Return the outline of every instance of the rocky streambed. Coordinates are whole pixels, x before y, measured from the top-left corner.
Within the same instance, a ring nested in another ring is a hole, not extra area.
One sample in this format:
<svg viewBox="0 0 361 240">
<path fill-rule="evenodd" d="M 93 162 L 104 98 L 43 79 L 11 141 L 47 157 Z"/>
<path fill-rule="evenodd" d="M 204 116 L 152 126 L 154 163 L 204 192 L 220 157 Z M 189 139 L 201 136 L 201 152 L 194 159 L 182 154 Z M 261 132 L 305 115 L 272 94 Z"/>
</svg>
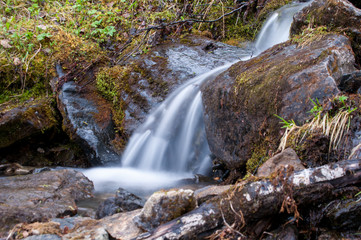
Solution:
<svg viewBox="0 0 361 240">
<path fill-rule="evenodd" d="M 159 191 L 144 200 L 122 189 L 99 205 L 95 218 L 81 216 L 77 203 L 82 199 L 92 198 L 93 183 L 76 170 L 37 171 L 4 161 L 0 168 L 8 174 L 26 175 L 0 178 L 0 238 L 9 239 L 258 239 L 359 239 L 361 232 L 361 187 L 360 130 L 361 118 L 360 77 L 361 11 L 346 0 L 316 0 L 294 17 L 291 40 L 277 45 L 248 61 L 240 61 L 202 87 L 207 137 L 213 155 L 214 169 L 224 180 L 222 184 L 194 190 L 183 188 Z M 95 137 L 106 144 L 105 152 L 111 151 L 112 156 L 121 151 L 111 144 L 116 136 L 112 129 L 112 106 L 94 94 L 94 85 L 77 83 L 71 91 L 94 104 L 94 123 L 87 119 L 74 123 L 69 114 L 69 109 L 75 114 L 81 112 L 81 107 L 66 108 L 64 98 L 57 96 L 57 104 L 48 99 L 29 103 L 25 106 L 1 110 L 0 121 L 2 158 L 27 165 L 39 166 L 60 165 L 67 166 L 75 159 L 79 160 L 78 167 L 101 164 L 97 148 L 83 141 L 80 126 L 84 131 L 92 124 L 98 125 L 100 134 Z M 158 103 L 173 89 L 193 74 L 199 74 L 239 57 L 221 58 L 217 50 L 229 51 L 231 57 L 238 49 L 201 38 L 192 37 L 184 41 L 162 46 L 140 59 L 135 59 L 133 64 L 142 67 L 130 74 L 129 80 L 140 83 L 120 94 L 127 106 L 124 120 L 129 132 L 141 121 L 152 106 Z M 15 161 L 21 155 L 17 150 L 34 152 L 32 161 L 22 155 L 23 161 Z M 29 164 L 42 158 L 46 163 Z M 206 63 L 197 67 L 191 61 Z M 139 95 L 130 95 L 137 88 Z M 179 64 L 186 58 L 189 64 Z M 56 138 L 52 145 L 44 144 Z M 60 135 L 59 127 L 65 129 Z M 57 124 L 61 118 L 62 127 Z"/>
</svg>

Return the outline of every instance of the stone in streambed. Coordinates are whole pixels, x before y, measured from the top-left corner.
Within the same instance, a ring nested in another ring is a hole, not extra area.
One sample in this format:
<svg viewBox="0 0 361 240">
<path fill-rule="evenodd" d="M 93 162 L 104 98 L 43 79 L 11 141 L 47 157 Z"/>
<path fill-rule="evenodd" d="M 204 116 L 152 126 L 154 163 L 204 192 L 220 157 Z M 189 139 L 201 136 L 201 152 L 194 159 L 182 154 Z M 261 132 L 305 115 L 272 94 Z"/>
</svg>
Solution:
<svg viewBox="0 0 361 240">
<path fill-rule="evenodd" d="M 105 217 L 99 220 L 96 220 L 88 218 L 81 218 L 77 219 L 77 222 L 75 227 L 69 230 L 68 234 L 64 234 L 62 239 L 116 239 L 129 240 L 135 238 L 142 233 L 142 230 L 137 227 L 133 221 L 133 218 L 140 213 L 141 210 L 135 210 L 135 211 L 120 213 Z"/>
<path fill-rule="evenodd" d="M 99 205 L 99 206 L 96 213 L 96 218 L 98 219 L 118 213 L 122 212 L 131 211 L 141 208 L 144 206 L 144 200 L 133 194 L 121 188 L 119 188 L 116 193 L 116 196 L 107 199 Z"/>
<path fill-rule="evenodd" d="M 4 236 L 16 223 L 30 223 L 38 221 L 45 221 L 48 219 L 70 215 L 75 215 L 77 211 L 77 207 L 75 201 L 82 199 L 92 197 L 91 193 L 94 189 L 91 181 L 86 178 L 83 174 L 74 170 L 61 170 L 57 171 L 50 171 L 29 175 L 0 178 L 0 237 Z"/>
<path fill-rule="evenodd" d="M 192 190 L 176 189 L 178 190 L 160 191 L 155 193 L 149 197 L 139 215 L 134 218 L 134 220 L 138 227 L 146 231 L 150 231 L 162 224 L 170 221 L 194 209 L 196 205 L 196 201 L 194 197 L 194 193 Z"/>
</svg>

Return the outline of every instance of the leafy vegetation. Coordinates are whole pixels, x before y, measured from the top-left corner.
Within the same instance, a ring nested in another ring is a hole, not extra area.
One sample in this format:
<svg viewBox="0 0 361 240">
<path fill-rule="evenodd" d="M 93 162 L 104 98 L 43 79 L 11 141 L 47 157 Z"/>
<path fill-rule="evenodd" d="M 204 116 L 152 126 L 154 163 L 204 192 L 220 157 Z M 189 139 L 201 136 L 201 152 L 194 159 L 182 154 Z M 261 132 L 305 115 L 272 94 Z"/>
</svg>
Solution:
<svg viewBox="0 0 361 240">
<path fill-rule="evenodd" d="M 277 115 L 277 117 L 283 120 L 282 122 L 286 130 L 281 140 L 279 148 L 283 150 L 289 145 L 294 146 L 295 149 L 299 149 L 306 139 L 314 134 L 318 134 L 321 133 L 329 139 L 329 153 L 340 148 L 346 135 L 350 129 L 351 119 L 353 117 L 352 113 L 357 110 L 352 101 L 346 101 L 350 99 L 346 95 L 341 95 L 334 98 L 331 103 L 332 107 L 330 110 L 326 111 L 317 99 L 311 101 L 314 105 L 310 112 L 313 116 L 311 121 L 301 126 L 297 126 L 296 124 L 289 124 L 289 122 L 295 123 L 292 121 L 287 121 Z"/>
<path fill-rule="evenodd" d="M 172 1 L 142 0 L 104 0 L 100 1 L 72 0 L 49 1 L 31 0 L 5 0 L 0 2 L 0 79 L 0 104 L 15 99 L 22 101 L 31 97 L 36 98 L 52 92 L 48 81 L 56 76 L 55 65 L 59 62 L 67 72 L 78 71 L 96 63 L 99 64 L 105 60 L 112 65 L 122 64 L 129 57 L 135 54 L 147 52 L 151 46 L 163 40 L 169 35 L 173 34 L 194 33 L 204 35 L 238 45 L 241 39 L 252 39 L 262 23 L 254 14 L 249 14 L 244 19 L 238 11 L 226 18 L 222 16 L 240 6 L 234 0 L 176 0 Z M 272 0 L 263 12 L 262 16 L 275 7 L 289 2 L 284 0 Z M 186 19 L 196 19 L 209 22 L 187 22 Z M 179 20 L 180 24 L 169 24 Z M 208 21 L 218 18 L 222 19 L 218 21 Z"/>
</svg>

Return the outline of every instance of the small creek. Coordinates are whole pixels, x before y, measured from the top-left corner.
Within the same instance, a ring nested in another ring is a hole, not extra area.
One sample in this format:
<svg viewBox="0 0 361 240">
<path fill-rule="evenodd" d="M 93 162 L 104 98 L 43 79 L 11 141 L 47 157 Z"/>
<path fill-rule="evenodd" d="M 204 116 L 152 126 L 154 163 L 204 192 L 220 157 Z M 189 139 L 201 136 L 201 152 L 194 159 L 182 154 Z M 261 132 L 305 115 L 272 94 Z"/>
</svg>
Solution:
<svg viewBox="0 0 361 240">
<path fill-rule="evenodd" d="M 233 63 L 231 62 L 210 71 L 205 72 L 189 80 L 177 89 L 161 104 L 151 111 L 146 120 L 133 134 L 127 146 L 119 166 L 95 168 L 82 171 L 86 176 L 93 181 L 97 192 L 114 192 L 117 188 L 121 187 L 139 195 L 147 195 L 159 189 L 182 185 L 181 179 L 193 178 L 194 174 L 208 175 L 211 170 L 210 152 L 206 138 L 203 117 L 202 95 L 200 91 L 200 86 L 213 79 L 219 74 L 229 68 Z M 295 13 L 299 11 L 309 3 L 300 3 L 296 2 L 281 8 L 269 16 L 262 29 L 255 43 L 251 44 L 251 48 L 239 49 L 237 56 L 238 60 L 246 60 L 279 43 L 286 41 L 289 37 L 289 30 Z"/>
</svg>

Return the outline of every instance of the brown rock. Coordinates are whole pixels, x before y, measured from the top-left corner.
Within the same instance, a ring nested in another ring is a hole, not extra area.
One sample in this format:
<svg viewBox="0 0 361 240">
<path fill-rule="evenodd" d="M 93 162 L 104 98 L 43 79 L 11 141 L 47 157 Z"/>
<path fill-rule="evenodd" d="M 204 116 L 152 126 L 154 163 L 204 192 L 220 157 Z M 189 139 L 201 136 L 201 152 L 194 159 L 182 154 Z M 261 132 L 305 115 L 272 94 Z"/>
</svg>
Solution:
<svg viewBox="0 0 361 240">
<path fill-rule="evenodd" d="M 361 62 L 361 10 L 352 5 L 348 0 L 315 0 L 307 7 L 295 15 L 293 23 L 291 27 L 291 34 L 300 34 L 304 29 L 309 27 L 326 26 L 329 30 L 347 34 L 351 40 L 353 49 L 356 54 L 356 61 L 359 65 Z M 360 6 L 360 1 L 355 0 L 358 6 Z"/>
<path fill-rule="evenodd" d="M 308 44 L 302 45 L 294 44 L 290 41 L 277 45 L 251 60 L 237 63 L 203 87 L 203 100 L 205 108 L 205 119 L 207 136 L 211 151 L 230 169 L 240 168 L 250 159 L 254 151 L 271 148 L 276 149 L 278 141 L 282 134 L 279 121 L 273 114 L 277 114 L 287 120 L 293 119 L 296 123 L 301 124 L 310 117 L 310 111 L 313 105 L 310 99 L 317 99 L 322 102 L 331 98 L 340 92 L 335 80 L 341 76 L 355 71 L 355 60 L 350 42 L 345 36 L 329 34 L 320 36 L 318 41 L 314 40 Z"/>
<path fill-rule="evenodd" d="M 47 130 L 51 129 L 57 125 L 56 114 L 55 110 L 52 106 L 51 99 L 45 99 L 37 100 L 26 103 L 25 105 L 10 109 L 11 110 L 1 110 L 0 117 L 0 149 L 8 146 L 19 140 L 23 139 L 35 134 L 40 134 Z"/>
<path fill-rule="evenodd" d="M 258 177 L 266 177 L 270 175 L 271 173 L 275 172 L 283 167 L 292 166 L 296 171 L 305 169 L 305 168 L 294 150 L 290 148 L 286 149 L 280 153 L 269 159 L 259 167 L 259 168 L 256 175 Z"/>
</svg>

